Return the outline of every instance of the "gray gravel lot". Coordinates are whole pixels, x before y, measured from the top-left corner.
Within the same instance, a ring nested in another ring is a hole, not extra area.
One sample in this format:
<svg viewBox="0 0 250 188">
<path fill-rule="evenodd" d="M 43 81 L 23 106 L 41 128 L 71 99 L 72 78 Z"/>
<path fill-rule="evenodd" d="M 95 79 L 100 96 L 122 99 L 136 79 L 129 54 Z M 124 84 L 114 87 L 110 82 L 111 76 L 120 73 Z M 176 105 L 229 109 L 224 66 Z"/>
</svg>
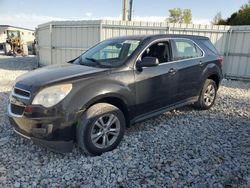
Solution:
<svg viewBox="0 0 250 188">
<path fill-rule="evenodd" d="M 9 93 L 16 77 L 32 69 L 37 61 L 35 57 L 16 58 L 0 56 L 0 174 L 0 187 L 126 187 L 195 187 L 199 188 L 208 187 L 250 187 L 250 83 L 224 80 L 220 88 L 215 106 L 210 111 L 198 111 L 190 107 L 184 107 L 137 124 L 127 130 L 124 138 L 119 147 L 113 151 L 109 152 L 97 157 L 91 157 L 81 153 L 76 146 L 72 153 L 60 154 L 49 151 L 19 136 L 14 133 L 6 115 L 6 106 Z"/>
</svg>

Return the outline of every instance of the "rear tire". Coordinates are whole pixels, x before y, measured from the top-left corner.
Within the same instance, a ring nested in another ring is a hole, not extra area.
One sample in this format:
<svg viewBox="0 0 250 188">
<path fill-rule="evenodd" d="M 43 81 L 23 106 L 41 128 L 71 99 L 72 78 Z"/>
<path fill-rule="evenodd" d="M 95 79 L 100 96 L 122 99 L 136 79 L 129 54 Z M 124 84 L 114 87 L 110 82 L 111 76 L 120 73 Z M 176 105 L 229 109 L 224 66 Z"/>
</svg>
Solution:
<svg viewBox="0 0 250 188">
<path fill-rule="evenodd" d="M 79 147 L 86 153 L 92 155 L 100 155 L 105 152 L 110 151 L 116 148 L 121 141 L 124 135 L 125 129 L 125 117 L 120 109 L 110 104 L 106 103 L 99 103 L 92 106 L 83 114 L 78 123 L 77 128 L 77 142 Z"/>
<path fill-rule="evenodd" d="M 201 92 L 198 100 L 196 104 L 196 107 L 201 110 L 207 110 L 211 108 L 214 104 L 217 94 L 217 87 L 216 83 L 212 80 L 211 79 L 207 79 L 204 84 L 203 88 Z"/>
</svg>

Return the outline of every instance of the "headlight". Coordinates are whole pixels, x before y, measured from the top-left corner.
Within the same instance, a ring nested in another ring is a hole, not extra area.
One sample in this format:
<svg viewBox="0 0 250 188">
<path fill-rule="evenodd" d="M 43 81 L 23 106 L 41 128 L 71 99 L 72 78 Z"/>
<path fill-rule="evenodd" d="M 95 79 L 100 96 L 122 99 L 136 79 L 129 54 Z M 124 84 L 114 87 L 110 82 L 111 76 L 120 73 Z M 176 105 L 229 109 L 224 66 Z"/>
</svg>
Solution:
<svg viewBox="0 0 250 188">
<path fill-rule="evenodd" d="M 45 107 L 50 107 L 55 105 L 61 101 L 68 95 L 72 88 L 72 84 L 64 84 L 62 85 L 57 85 L 49 87 L 46 88 L 41 90 L 35 97 L 32 103 L 33 104 L 37 104 L 41 105 Z"/>
</svg>

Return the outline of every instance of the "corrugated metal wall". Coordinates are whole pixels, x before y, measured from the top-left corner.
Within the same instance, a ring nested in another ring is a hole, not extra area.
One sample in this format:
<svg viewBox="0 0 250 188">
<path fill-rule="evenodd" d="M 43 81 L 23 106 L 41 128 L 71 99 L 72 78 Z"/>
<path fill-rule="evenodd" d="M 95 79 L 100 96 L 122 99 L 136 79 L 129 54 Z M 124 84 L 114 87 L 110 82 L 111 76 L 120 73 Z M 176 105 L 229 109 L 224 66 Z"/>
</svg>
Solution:
<svg viewBox="0 0 250 188">
<path fill-rule="evenodd" d="M 51 31 L 50 24 L 45 24 L 40 26 L 36 31 L 37 46 L 38 50 L 38 61 L 43 65 L 47 65 L 51 64 Z"/>
<path fill-rule="evenodd" d="M 102 40 L 116 36 L 130 35 L 134 35 L 157 34 L 178 34 L 199 35 L 209 37 L 212 42 L 215 46 L 220 52 L 222 54 L 224 54 L 227 40 L 227 31 L 231 28 L 228 26 L 218 26 L 206 25 L 184 24 L 170 24 L 164 23 L 142 22 L 132 22 L 126 25 L 121 21 L 103 21 L 102 28 Z"/>
<path fill-rule="evenodd" d="M 229 26 L 204 25 L 186 24 L 161 23 L 147 22 L 129 22 L 127 25 L 126 22 L 120 21 L 102 21 L 102 40 L 116 36 L 130 35 L 159 34 L 178 34 L 197 35 L 209 37 L 211 41 L 215 46 L 218 50 L 221 55 L 224 56 L 226 55 L 227 45 L 229 34 L 228 35 Z"/>
<path fill-rule="evenodd" d="M 226 63 L 224 68 L 226 75 L 226 77 L 230 78 L 234 78 L 238 79 L 238 78 L 242 79 L 246 79 L 250 80 L 250 26 L 232 26 L 230 32 L 228 39 L 228 47 L 227 51 L 228 57 L 227 55 Z"/>
<path fill-rule="evenodd" d="M 67 21 L 51 22 L 46 24 L 40 25 L 37 30 L 39 55 L 39 63 L 45 65 L 66 62 L 78 56 L 84 51 L 95 44 L 103 40 L 117 36 L 136 35 L 159 34 L 183 34 L 208 36 L 218 50 L 221 55 L 224 56 L 224 62 L 223 71 L 226 78 L 250 79 L 250 26 L 236 26 L 232 27 L 228 26 L 201 25 L 189 24 L 173 24 L 157 22 L 131 22 L 121 21 L 99 20 L 95 21 Z"/>
<path fill-rule="evenodd" d="M 100 31 L 101 21 L 60 21 L 58 22 L 50 22 L 39 26 L 36 32 L 37 32 L 39 61 L 40 65 L 47 65 L 66 62 L 70 60 L 75 58 L 85 51 L 90 47 L 99 42 L 100 42 Z"/>
</svg>

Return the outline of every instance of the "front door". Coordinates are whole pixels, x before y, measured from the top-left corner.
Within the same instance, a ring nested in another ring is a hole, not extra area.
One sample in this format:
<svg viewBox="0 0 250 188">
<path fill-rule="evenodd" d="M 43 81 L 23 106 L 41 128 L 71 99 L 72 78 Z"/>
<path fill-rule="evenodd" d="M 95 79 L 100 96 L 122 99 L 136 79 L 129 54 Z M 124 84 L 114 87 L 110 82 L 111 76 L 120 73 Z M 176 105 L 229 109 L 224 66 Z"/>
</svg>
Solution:
<svg viewBox="0 0 250 188">
<path fill-rule="evenodd" d="M 143 67 L 142 70 L 135 70 L 136 90 L 136 103 L 137 115 L 145 115 L 150 112 L 159 110 L 172 104 L 175 103 L 175 96 L 177 89 L 177 83 L 178 79 L 176 76 L 176 69 L 175 64 L 170 62 L 172 58 L 169 41 L 165 41 L 155 42 L 144 51 L 139 59 L 136 63 L 140 63 L 143 58 L 149 56 L 158 58 L 159 62 L 159 66 L 149 67 Z"/>
</svg>

